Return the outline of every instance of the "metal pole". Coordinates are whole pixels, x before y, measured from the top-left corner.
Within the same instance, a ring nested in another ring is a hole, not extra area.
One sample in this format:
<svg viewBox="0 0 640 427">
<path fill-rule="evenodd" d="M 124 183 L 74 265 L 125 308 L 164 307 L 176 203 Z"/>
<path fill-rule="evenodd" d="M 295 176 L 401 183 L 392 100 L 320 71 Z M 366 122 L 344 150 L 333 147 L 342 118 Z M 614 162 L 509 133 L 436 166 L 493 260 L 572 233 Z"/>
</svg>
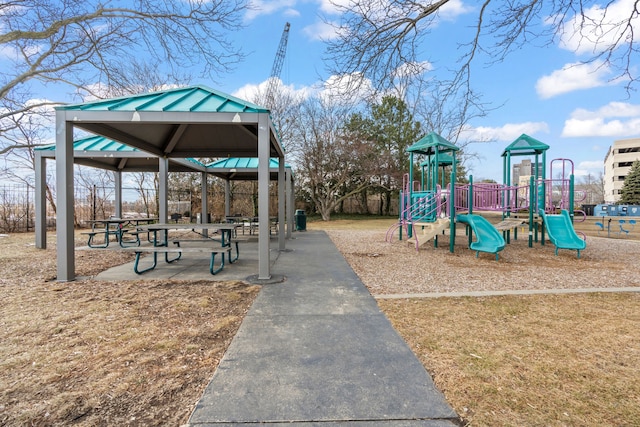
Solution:
<svg viewBox="0 0 640 427">
<path fill-rule="evenodd" d="M 74 168 L 73 145 L 73 123 L 66 120 L 66 111 L 56 111 L 56 178 L 57 204 L 56 240 L 57 262 L 57 280 L 65 282 L 75 280 L 74 222 Z"/>
<path fill-rule="evenodd" d="M 97 190 L 95 183 L 92 188 L 92 220 L 96 221 L 97 217 Z"/>
</svg>

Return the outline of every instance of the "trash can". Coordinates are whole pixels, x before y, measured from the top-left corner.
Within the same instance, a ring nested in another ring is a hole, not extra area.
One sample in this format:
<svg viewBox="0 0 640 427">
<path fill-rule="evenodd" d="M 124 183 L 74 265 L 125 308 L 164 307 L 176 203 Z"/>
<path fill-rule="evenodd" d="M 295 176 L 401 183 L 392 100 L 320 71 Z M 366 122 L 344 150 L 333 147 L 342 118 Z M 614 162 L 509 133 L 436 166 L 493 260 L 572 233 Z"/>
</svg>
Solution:
<svg viewBox="0 0 640 427">
<path fill-rule="evenodd" d="M 294 215 L 296 232 L 297 231 L 306 231 L 306 215 L 304 210 L 296 210 Z"/>
</svg>

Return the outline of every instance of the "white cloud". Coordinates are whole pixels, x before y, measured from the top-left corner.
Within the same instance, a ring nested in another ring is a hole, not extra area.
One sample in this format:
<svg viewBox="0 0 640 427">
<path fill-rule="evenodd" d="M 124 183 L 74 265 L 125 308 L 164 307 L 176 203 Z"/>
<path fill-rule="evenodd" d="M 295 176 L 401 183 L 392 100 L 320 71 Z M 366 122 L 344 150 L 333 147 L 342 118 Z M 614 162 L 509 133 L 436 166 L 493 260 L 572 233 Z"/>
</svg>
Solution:
<svg viewBox="0 0 640 427">
<path fill-rule="evenodd" d="M 640 135 L 640 105 L 618 102 L 612 102 L 597 110 L 591 111 L 584 109 L 576 109 L 565 122 L 562 134 L 563 137 L 622 137 Z"/>
<path fill-rule="evenodd" d="M 550 75 L 544 76 L 539 79 L 536 84 L 536 90 L 538 94 L 542 99 L 546 99 L 569 92 L 603 86 L 616 83 L 613 81 L 607 81 L 610 74 L 610 69 L 601 62 L 595 62 L 586 64 L 578 63 L 574 63 L 566 64 L 562 69 L 553 71 Z"/>
<path fill-rule="evenodd" d="M 284 16 L 290 17 L 293 18 L 301 16 L 300 12 L 299 11 L 295 9 L 289 8 L 284 11 Z"/>
<path fill-rule="evenodd" d="M 232 93 L 232 96 L 251 102 L 257 102 L 254 100 L 258 99 L 259 95 L 266 93 L 269 80 L 268 79 L 258 84 L 247 84 Z M 308 97 L 312 91 L 312 88 L 304 87 L 297 89 L 292 85 L 284 85 L 280 79 L 277 79 L 277 90 L 282 92 L 289 93 L 296 99 L 303 99 Z"/>
<path fill-rule="evenodd" d="M 311 25 L 304 27 L 302 31 L 310 40 L 326 41 L 335 39 L 338 35 L 337 31 L 338 25 L 337 23 L 319 21 Z"/>
<path fill-rule="evenodd" d="M 604 161 L 602 160 L 597 160 L 593 161 L 581 161 L 577 166 L 577 168 L 582 169 L 588 169 L 586 170 L 596 169 L 601 170 L 604 166 Z"/>
<path fill-rule="evenodd" d="M 509 123 L 499 127 L 470 127 L 463 131 L 465 138 L 481 141 L 500 141 L 511 142 L 523 134 L 532 135 L 541 132 L 549 133 L 549 129 L 548 124 L 544 122 L 525 122 L 523 123 Z"/>
<path fill-rule="evenodd" d="M 421 74 L 434 69 L 433 65 L 428 61 L 422 61 L 420 62 L 411 62 L 405 63 L 398 67 L 393 73 L 394 77 L 398 78 L 414 76 L 418 74 Z"/>
<path fill-rule="evenodd" d="M 15 46 L 5 45 L 0 46 L 0 58 L 8 59 L 12 61 L 16 61 L 20 63 L 24 62 L 24 55 L 31 57 L 40 53 L 43 49 L 42 45 L 38 44 L 33 45 L 24 47 L 23 46 L 22 51 L 18 51 L 18 50 Z"/>
<path fill-rule="evenodd" d="M 592 161 L 581 161 L 575 168 L 573 174 L 577 177 L 581 177 L 589 175 L 589 174 L 594 175 L 599 173 L 603 171 L 604 165 L 604 160 L 594 160 Z"/>
<path fill-rule="evenodd" d="M 283 9 L 287 10 L 287 13 L 291 13 L 290 9 L 296 5 L 296 0 L 250 0 L 247 11 L 244 17 L 245 21 L 251 21 L 261 15 L 269 15 Z"/>
<path fill-rule="evenodd" d="M 640 105 L 636 105 L 622 102 L 610 102 L 610 103 L 602 107 L 595 111 L 591 111 L 584 109 L 576 109 L 571 115 L 572 118 L 583 119 L 588 119 L 604 117 L 604 118 L 611 117 L 640 117 Z"/>
<path fill-rule="evenodd" d="M 320 97 L 323 101 L 341 105 L 355 104 L 375 94 L 373 87 L 368 79 L 364 78 L 359 72 L 352 75 L 336 76 L 331 76 L 325 81 L 312 86 L 306 86 L 295 88 L 294 85 L 284 85 L 279 78 L 277 82 L 279 92 L 283 91 L 292 95 L 292 98 L 302 100 L 314 96 Z M 233 96 L 252 102 L 256 102 L 266 92 L 269 79 L 257 84 L 247 84 L 232 93 Z"/>
<path fill-rule="evenodd" d="M 451 0 L 439 9 L 438 13 L 441 18 L 448 21 L 453 21 L 459 16 L 471 12 L 474 8 L 466 5 L 460 0 Z"/>
<path fill-rule="evenodd" d="M 588 9 L 584 9 L 582 14 L 578 14 L 566 23 L 560 42 L 560 47 L 578 54 L 597 54 L 603 52 L 619 42 L 625 43 L 627 39 L 640 32 L 640 18 L 636 16 L 631 22 L 631 27 L 626 26 L 629 18 L 636 7 L 636 0 L 620 0 L 612 2 L 603 8 L 599 5 L 594 5 Z M 555 18 L 550 18 L 549 22 Z"/>
<path fill-rule="evenodd" d="M 352 0 L 319 0 L 320 6 L 320 10 L 325 13 L 330 14 L 340 14 L 342 11 L 341 7 L 347 7 Z"/>
<path fill-rule="evenodd" d="M 339 76 L 335 75 L 331 76 L 324 82 L 322 90 L 318 92 L 318 96 L 327 102 L 343 105 L 354 105 L 369 97 L 373 96 L 376 93 L 370 80 L 366 78 L 360 73 L 354 73 L 352 74 Z"/>
</svg>

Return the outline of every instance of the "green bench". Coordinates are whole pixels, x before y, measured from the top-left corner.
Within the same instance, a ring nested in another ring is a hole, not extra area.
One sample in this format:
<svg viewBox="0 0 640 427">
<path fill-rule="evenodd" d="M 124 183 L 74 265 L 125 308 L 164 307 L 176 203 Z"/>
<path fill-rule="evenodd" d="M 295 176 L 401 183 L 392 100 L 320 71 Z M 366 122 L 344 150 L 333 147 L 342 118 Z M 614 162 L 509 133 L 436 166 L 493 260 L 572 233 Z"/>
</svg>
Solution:
<svg viewBox="0 0 640 427">
<path fill-rule="evenodd" d="M 165 262 L 170 263 L 179 260 L 183 253 L 210 253 L 210 262 L 209 269 L 211 274 L 214 275 L 223 270 L 225 264 L 224 255 L 226 252 L 230 258 L 231 247 L 220 247 L 216 248 L 206 247 L 163 247 L 150 246 L 148 247 L 129 247 L 123 248 L 123 250 L 135 252 L 136 256 L 134 264 L 134 273 L 141 274 L 154 269 L 157 265 L 157 253 L 165 253 Z M 153 253 L 153 261 L 151 265 L 140 270 L 140 258 L 143 253 Z M 217 254 L 222 254 L 220 265 L 215 267 L 215 258 Z M 167 258 L 169 253 L 179 254 L 175 258 L 171 259 Z"/>
</svg>

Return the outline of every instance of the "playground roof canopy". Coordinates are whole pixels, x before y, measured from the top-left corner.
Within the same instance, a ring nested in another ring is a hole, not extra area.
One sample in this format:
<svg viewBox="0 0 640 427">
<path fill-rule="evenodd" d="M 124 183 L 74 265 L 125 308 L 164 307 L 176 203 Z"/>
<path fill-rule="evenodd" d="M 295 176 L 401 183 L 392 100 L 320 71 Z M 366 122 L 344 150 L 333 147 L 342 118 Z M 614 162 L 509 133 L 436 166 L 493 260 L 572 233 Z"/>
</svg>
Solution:
<svg viewBox="0 0 640 427">
<path fill-rule="evenodd" d="M 508 152 L 511 156 L 536 155 L 541 154 L 550 148 L 547 144 L 545 144 L 540 141 L 525 134 L 523 134 L 503 150 L 502 157 L 506 157 Z"/>
<path fill-rule="evenodd" d="M 74 163 L 85 166 L 114 171 L 133 172 L 157 172 L 159 168 L 159 162 L 157 157 L 141 151 L 128 145 L 100 136 L 95 135 L 74 141 L 73 147 L 74 153 Z M 197 172 L 205 170 L 205 165 L 193 158 L 180 159 L 175 157 L 168 160 L 169 172 Z M 36 148 L 44 158 L 56 158 L 56 143 Z"/>
<path fill-rule="evenodd" d="M 446 153 L 441 153 L 438 157 L 438 166 L 448 166 L 453 164 L 453 158 L 450 154 Z M 435 156 L 433 156 L 427 160 L 421 163 L 421 166 L 432 166 L 436 161 Z"/>
<path fill-rule="evenodd" d="M 441 153 L 459 151 L 459 148 L 435 132 L 431 132 L 419 140 L 407 149 L 408 152 L 413 153 L 431 155 L 435 154 L 436 152 Z"/>
</svg>

